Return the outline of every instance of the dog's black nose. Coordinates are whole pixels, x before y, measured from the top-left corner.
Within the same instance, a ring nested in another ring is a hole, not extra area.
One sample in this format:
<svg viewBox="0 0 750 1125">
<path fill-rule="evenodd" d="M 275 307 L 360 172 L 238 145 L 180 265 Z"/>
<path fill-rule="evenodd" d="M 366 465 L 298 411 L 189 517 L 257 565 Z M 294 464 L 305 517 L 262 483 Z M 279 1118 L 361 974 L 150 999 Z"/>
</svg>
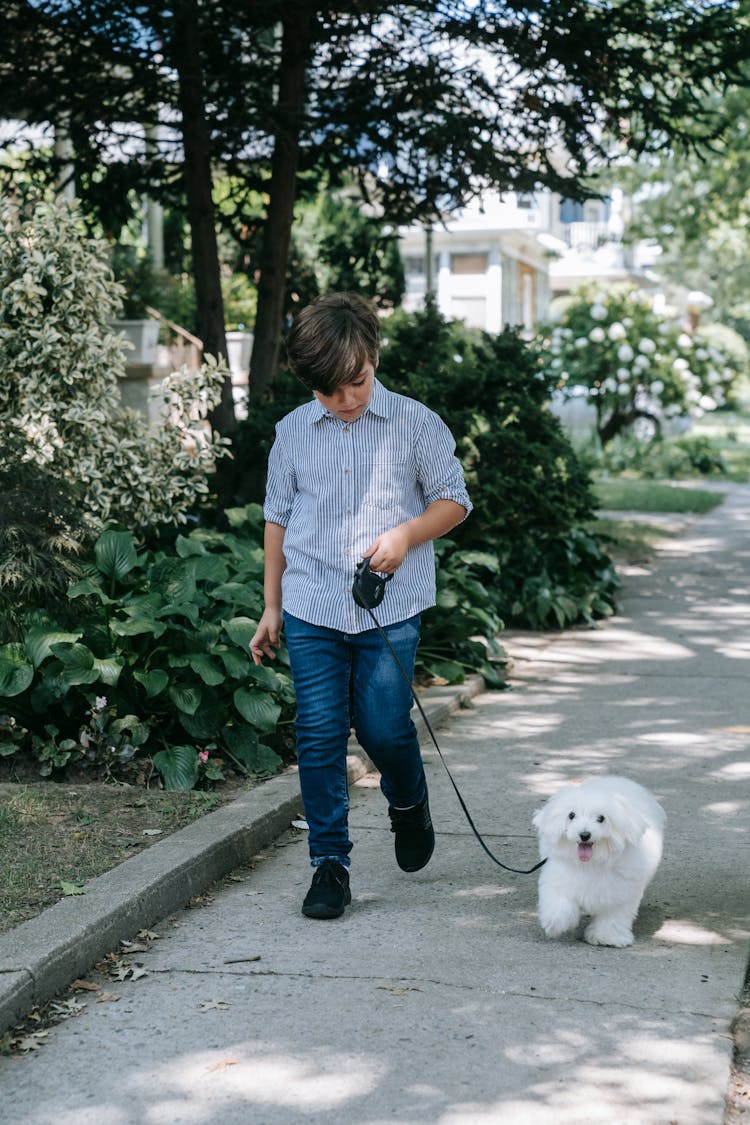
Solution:
<svg viewBox="0 0 750 1125">
<path fill-rule="evenodd" d="M 580 841 L 585 843 L 589 841 L 591 837 L 591 833 L 588 831 L 583 831 L 579 833 L 579 837 Z"/>
</svg>

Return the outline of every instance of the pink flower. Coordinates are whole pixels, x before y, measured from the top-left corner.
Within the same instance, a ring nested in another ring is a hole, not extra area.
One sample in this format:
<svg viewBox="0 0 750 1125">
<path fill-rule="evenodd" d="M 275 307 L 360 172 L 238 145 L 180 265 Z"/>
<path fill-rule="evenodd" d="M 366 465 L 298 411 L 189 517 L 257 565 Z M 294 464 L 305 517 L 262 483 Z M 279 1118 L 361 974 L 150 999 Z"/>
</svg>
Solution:
<svg viewBox="0 0 750 1125">
<path fill-rule="evenodd" d="M 209 757 L 208 751 L 199 751 L 198 756 L 201 762 L 204 764 L 208 761 Z"/>
</svg>

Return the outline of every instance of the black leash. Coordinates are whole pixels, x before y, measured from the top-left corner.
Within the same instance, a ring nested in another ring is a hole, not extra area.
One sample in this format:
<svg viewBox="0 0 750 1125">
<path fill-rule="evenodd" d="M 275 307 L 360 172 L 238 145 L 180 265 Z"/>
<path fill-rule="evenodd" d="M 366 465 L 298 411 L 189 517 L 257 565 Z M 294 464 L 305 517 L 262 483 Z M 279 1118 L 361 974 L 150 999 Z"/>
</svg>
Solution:
<svg viewBox="0 0 750 1125">
<path fill-rule="evenodd" d="M 370 560 L 367 556 L 357 567 L 352 590 L 352 594 L 356 604 L 366 610 L 389 650 L 400 672 L 408 685 L 412 698 L 418 709 L 453 787 L 468 823 L 481 846 L 490 859 L 500 867 L 507 871 L 518 874 L 532 874 L 546 863 L 546 859 L 541 860 L 529 869 L 516 869 L 501 862 L 490 850 L 475 825 L 462 795 L 442 753 L 430 723 L 408 675 L 382 627 L 373 613 L 373 609 L 382 602 L 385 591 L 386 582 L 392 578 L 392 574 L 382 576 L 370 568 Z"/>
</svg>

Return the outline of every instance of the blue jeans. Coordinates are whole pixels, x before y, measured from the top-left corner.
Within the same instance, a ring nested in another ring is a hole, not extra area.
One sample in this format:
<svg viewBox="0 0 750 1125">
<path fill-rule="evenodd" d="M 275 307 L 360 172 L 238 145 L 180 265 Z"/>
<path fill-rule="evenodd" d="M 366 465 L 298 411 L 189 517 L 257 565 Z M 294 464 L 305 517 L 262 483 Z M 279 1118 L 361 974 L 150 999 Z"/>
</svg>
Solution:
<svg viewBox="0 0 750 1125">
<path fill-rule="evenodd" d="M 284 627 L 297 701 L 296 738 L 301 791 L 309 833 L 309 848 L 313 867 L 329 857 L 349 867 L 348 790 L 346 767 L 347 745 L 352 724 L 358 740 L 381 774 L 381 788 L 390 805 L 405 808 L 421 803 L 427 791 L 416 729 L 410 717 L 412 698 L 410 689 L 376 628 L 353 635 L 305 622 L 284 612 Z M 419 633 L 419 616 L 383 628 L 411 682 Z"/>
</svg>

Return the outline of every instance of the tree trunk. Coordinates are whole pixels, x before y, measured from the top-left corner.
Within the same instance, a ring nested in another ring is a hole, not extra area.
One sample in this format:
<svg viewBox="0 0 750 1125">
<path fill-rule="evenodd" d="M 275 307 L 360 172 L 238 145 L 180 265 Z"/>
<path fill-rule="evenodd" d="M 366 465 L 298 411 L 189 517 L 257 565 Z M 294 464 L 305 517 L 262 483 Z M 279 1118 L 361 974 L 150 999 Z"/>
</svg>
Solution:
<svg viewBox="0 0 750 1125">
<path fill-rule="evenodd" d="M 313 3 L 303 2 L 285 4 L 277 102 L 277 121 L 269 191 L 270 197 L 261 253 L 257 311 L 249 380 L 250 398 L 261 396 L 270 385 L 278 367 L 285 286 L 299 163 L 299 138 L 304 108 L 306 75 L 313 35 Z"/>
<path fill-rule="evenodd" d="M 205 87 L 202 63 L 198 9 L 195 0 L 181 0 L 175 7 L 173 49 L 179 84 L 179 100 L 182 118 L 181 128 L 184 148 L 183 178 L 191 237 L 193 271 L 196 293 L 198 334 L 203 343 L 203 354 L 227 357 L 220 269 L 213 202 L 210 140 L 205 111 Z M 224 382 L 221 401 L 211 415 L 211 422 L 219 432 L 227 433 L 236 428 L 236 422 L 231 381 L 229 376 Z"/>
<path fill-rule="evenodd" d="M 633 408 L 625 412 L 615 411 L 604 424 L 600 421 L 597 427 L 600 442 L 603 448 L 620 433 L 641 419 L 653 426 L 655 436 L 660 433 L 661 425 L 659 418 L 647 411 Z"/>
</svg>

